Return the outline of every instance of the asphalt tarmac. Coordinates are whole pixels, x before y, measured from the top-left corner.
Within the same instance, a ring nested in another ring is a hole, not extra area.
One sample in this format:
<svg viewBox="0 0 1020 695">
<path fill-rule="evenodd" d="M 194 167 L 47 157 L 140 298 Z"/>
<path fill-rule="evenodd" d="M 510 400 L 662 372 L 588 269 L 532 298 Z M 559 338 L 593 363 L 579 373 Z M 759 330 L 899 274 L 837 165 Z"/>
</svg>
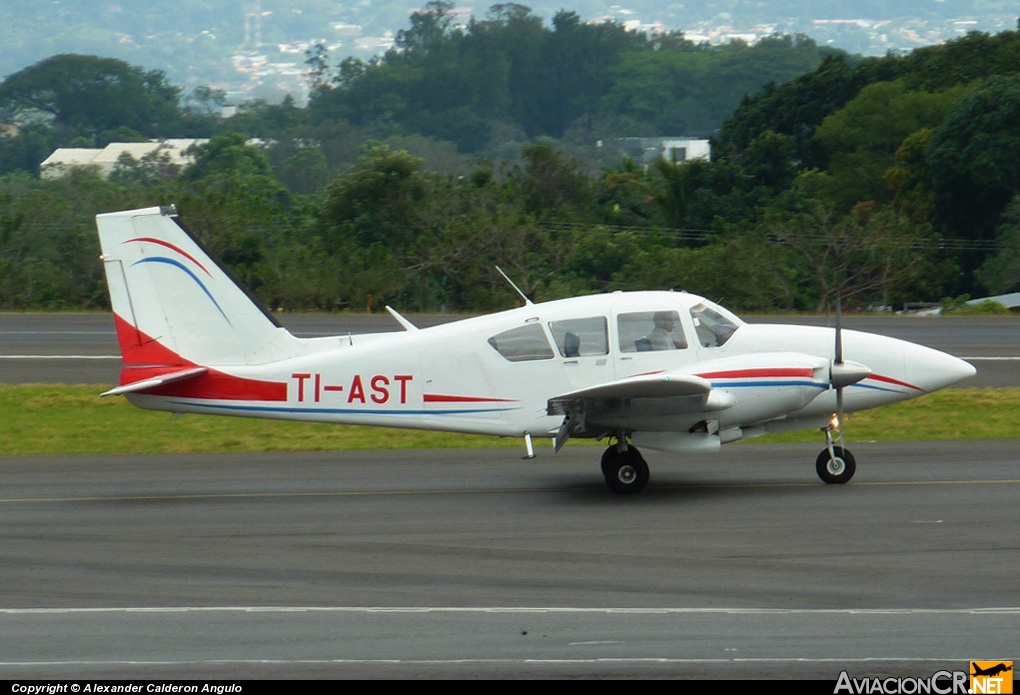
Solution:
<svg viewBox="0 0 1020 695">
<path fill-rule="evenodd" d="M 0 678 L 533 677 L 755 677 L 836 679 L 843 669 L 851 676 L 929 676 L 937 670 L 966 669 L 968 659 L 1014 659 L 1020 620 L 1018 468 L 1015 441 L 965 443 L 855 443 L 858 475 L 846 486 L 826 486 L 815 478 L 813 459 L 821 445 L 732 445 L 718 455 L 683 459 L 648 452 L 653 482 L 637 497 L 618 497 L 606 490 L 597 466 L 600 449 L 577 446 L 524 462 L 516 450 L 164 456 L 0 458 Z"/>
</svg>

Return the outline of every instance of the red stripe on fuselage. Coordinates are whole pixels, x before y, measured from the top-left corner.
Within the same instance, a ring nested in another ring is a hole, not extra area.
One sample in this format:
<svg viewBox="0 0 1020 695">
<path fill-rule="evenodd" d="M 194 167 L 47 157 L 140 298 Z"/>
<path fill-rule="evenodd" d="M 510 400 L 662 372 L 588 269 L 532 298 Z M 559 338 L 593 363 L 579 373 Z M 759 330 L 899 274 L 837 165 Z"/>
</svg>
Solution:
<svg viewBox="0 0 1020 695">
<path fill-rule="evenodd" d="M 774 368 L 770 369 L 747 369 L 702 373 L 696 375 L 706 379 L 721 378 L 756 378 L 795 377 L 813 377 L 813 370 L 810 368 Z"/>
<path fill-rule="evenodd" d="M 273 382 L 241 378 L 210 368 L 206 374 L 138 392 L 144 394 L 175 397 L 232 400 L 287 401 L 287 382 Z M 121 370 L 120 385 L 126 385 L 178 371 L 183 367 L 194 367 L 201 366 L 184 358 L 145 334 L 114 313 L 116 328 L 125 365 Z"/>
<path fill-rule="evenodd" d="M 920 391 L 925 391 L 922 388 L 890 377 L 880 375 L 872 374 L 866 378 L 874 380 Z"/>
<path fill-rule="evenodd" d="M 517 402 L 513 399 L 493 398 L 448 395 L 438 394 L 423 394 L 423 400 L 427 403 L 502 403 Z"/>
<path fill-rule="evenodd" d="M 208 372 L 199 376 L 140 391 L 142 394 L 186 398 L 249 401 L 287 401 L 287 384 L 282 382 L 270 382 L 236 377 L 211 368 Z M 178 370 L 157 366 L 152 367 L 124 367 L 121 373 L 121 384 L 125 385 L 146 379 L 157 377 L 168 372 Z"/>
</svg>

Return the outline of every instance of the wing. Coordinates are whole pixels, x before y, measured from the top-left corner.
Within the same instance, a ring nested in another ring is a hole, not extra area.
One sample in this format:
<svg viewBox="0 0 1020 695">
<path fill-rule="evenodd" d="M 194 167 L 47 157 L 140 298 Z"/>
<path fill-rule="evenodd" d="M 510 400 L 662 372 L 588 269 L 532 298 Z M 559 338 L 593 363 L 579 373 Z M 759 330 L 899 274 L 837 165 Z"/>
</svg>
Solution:
<svg viewBox="0 0 1020 695">
<path fill-rule="evenodd" d="M 697 430 L 707 430 L 706 424 L 711 419 L 713 428 L 738 428 L 783 418 L 803 408 L 820 394 L 830 389 L 829 373 L 830 363 L 827 359 L 799 353 L 753 353 L 702 362 L 678 371 L 633 376 L 556 396 L 547 402 L 547 414 L 565 416 L 555 438 L 558 450 L 570 436 L 602 437 L 615 431 L 691 433 Z"/>
<path fill-rule="evenodd" d="M 550 399 L 547 404 L 547 414 L 565 416 L 556 438 L 556 447 L 558 451 L 572 434 L 596 433 L 642 420 L 649 413 L 692 414 L 722 410 L 732 406 L 735 400 L 729 393 L 713 389 L 711 382 L 699 376 L 685 373 L 658 373 L 631 377 L 575 391 Z"/>
</svg>

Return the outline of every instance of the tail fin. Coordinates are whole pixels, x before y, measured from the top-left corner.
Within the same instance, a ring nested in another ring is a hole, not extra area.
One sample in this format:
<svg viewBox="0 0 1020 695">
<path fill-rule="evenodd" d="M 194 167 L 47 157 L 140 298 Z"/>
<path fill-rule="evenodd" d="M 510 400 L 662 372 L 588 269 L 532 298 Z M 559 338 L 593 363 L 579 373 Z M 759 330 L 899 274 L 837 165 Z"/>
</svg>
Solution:
<svg viewBox="0 0 1020 695">
<path fill-rule="evenodd" d="M 97 222 L 107 280 L 123 358 L 127 365 L 248 365 L 261 364 L 300 354 L 299 342 L 260 308 L 177 222 L 175 208 L 153 208 L 97 215 Z"/>
</svg>

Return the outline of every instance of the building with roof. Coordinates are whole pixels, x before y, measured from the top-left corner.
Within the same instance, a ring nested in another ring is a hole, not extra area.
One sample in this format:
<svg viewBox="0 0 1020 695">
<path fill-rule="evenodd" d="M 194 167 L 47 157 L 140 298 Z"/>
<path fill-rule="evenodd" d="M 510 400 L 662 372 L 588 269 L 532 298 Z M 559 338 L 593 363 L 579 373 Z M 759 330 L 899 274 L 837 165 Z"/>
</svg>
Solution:
<svg viewBox="0 0 1020 695">
<path fill-rule="evenodd" d="M 75 167 L 95 167 L 102 176 L 107 177 L 114 172 L 120 159 L 126 156 L 137 162 L 157 158 L 165 159 L 166 164 L 181 170 L 195 162 L 191 147 L 208 143 L 207 139 L 184 138 L 156 141 L 129 143 L 111 143 L 102 149 L 80 148 L 58 148 L 41 163 L 41 178 L 48 179 L 59 178 L 68 174 Z"/>
</svg>

